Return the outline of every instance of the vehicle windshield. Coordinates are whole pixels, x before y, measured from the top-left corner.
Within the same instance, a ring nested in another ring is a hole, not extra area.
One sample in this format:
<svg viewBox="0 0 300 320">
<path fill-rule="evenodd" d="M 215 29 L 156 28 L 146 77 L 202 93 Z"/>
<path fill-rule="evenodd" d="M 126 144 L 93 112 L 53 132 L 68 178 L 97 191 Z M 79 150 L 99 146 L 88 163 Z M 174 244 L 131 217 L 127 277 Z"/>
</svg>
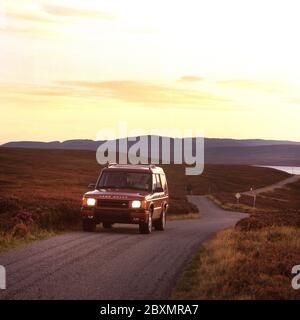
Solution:
<svg viewBox="0 0 300 320">
<path fill-rule="evenodd" d="M 137 172 L 124 172 L 126 171 L 111 172 L 107 171 L 102 173 L 100 180 L 98 184 L 98 188 L 124 188 L 141 190 L 146 191 L 151 191 L 151 175 L 147 173 Z"/>
</svg>

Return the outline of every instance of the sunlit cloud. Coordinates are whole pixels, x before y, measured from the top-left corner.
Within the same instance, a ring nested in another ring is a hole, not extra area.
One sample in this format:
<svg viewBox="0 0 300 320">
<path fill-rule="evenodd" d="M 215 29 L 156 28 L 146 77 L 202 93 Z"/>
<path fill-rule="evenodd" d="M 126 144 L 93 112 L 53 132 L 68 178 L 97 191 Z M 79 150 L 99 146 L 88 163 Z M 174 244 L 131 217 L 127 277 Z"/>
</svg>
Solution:
<svg viewBox="0 0 300 320">
<path fill-rule="evenodd" d="M 27 23 L 39 25 L 41 23 L 58 23 L 62 21 L 62 20 L 48 14 L 43 10 L 41 4 L 37 2 L 34 4 L 30 2 L 15 2 L 17 3 L 11 2 L 5 2 L 4 9 L 4 14 L 6 19 L 19 24 L 23 23 Z"/>
<path fill-rule="evenodd" d="M 291 97 L 289 100 L 290 103 L 300 105 L 300 97 Z"/>
<path fill-rule="evenodd" d="M 217 85 L 222 89 L 229 92 L 232 95 L 245 94 L 244 100 L 249 102 L 252 97 L 259 97 L 261 102 L 268 98 L 270 102 L 271 100 L 277 104 L 278 102 L 287 104 L 298 104 L 300 100 L 296 97 L 299 91 L 299 86 L 288 82 L 271 80 L 265 80 L 243 79 L 231 79 L 227 80 L 217 81 Z"/>
<path fill-rule="evenodd" d="M 103 19 L 113 19 L 116 17 L 115 16 L 109 13 L 96 10 L 91 10 L 79 8 L 63 6 L 59 5 L 45 4 L 42 6 L 45 12 L 52 15 L 62 17 L 88 18 Z"/>
<path fill-rule="evenodd" d="M 284 84 L 277 81 L 271 80 L 263 80 L 243 79 L 227 79 L 229 80 L 224 80 L 218 81 L 218 84 L 224 87 L 231 88 L 243 89 L 256 90 L 260 90 L 268 92 L 282 92 L 286 90 L 286 86 Z"/>
<path fill-rule="evenodd" d="M 75 97 L 83 99 L 93 99 L 114 100 L 120 104 L 124 103 L 129 104 L 148 107 L 171 107 L 176 106 L 182 108 L 192 108 L 212 110 L 233 110 L 234 108 L 228 104 L 229 101 L 223 97 L 217 95 L 206 91 L 194 90 L 189 90 L 168 84 L 161 84 L 144 81 L 119 80 L 113 81 L 57 81 L 56 84 L 44 85 L 0 84 L 0 98 L 6 97 L 6 99 L 13 98 L 14 100 L 23 98 L 35 100 L 39 97 L 57 101 L 61 98 L 71 98 Z"/>
<path fill-rule="evenodd" d="M 47 2 L 26 3 L 22 2 L 18 5 L 8 2 L 3 7 L 2 20 L 6 22 L 0 24 L 0 32 L 25 35 L 26 36 L 41 36 L 58 35 L 69 30 L 71 24 L 82 20 L 83 19 L 93 19 L 96 21 L 116 19 L 114 14 L 94 9 L 86 9 L 70 6 L 55 5 Z"/>
<path fill-rule="evenodd" d="M 0 32 L 7 34 L 18 35 L 22 35 L 28 37 L 46 37 L 50 38 L 50 37 L 55 35 L 56 34 L 54 30 L 47 29 L 43 28 L 39 28 L 20 26 L 6 25 L 6 26 L 2 28 L 0 26 Z"/>
<path fill-rule="evenodd" d="M 10 19 L 25 21 L 33 23 L 56 23 L 60 22 L 60 21 L 50 16 L 45 14 L 44 15 L 42 11 L 35 12 L 25 11 L 6 11 L 6 17 Z"/>
<path fill-rule="evenodd" d="M 194 82 L 203 81 L 204 79 L 203 77 L 195 76 L 184 76 L 180 78 L 180 81 L 189 82 Z"/>
<path fill-rule="evenodd" d="M 71 88 L 55 85 L 46 85 L 24 84 L 0 83 L 0 97 L 1 99 L 5 97 L 8 98 L 14 98 L 21 99 L 25 98 L 34 100 L 38 97 L 46 97 L 50 98 L 65 97 L 82 96 L 86 96 L 86 93 L 81 90 L 75 90 Z"/>
<path fill-rule="evenodd" d="M 42 37 L 46 37 L 57 34 L 59 32 L 55 29 L 58 25 L 63 23 L 62 19 L 57 19 L 43 12 L 38 8 L 32 9 L 34 8 L 27 7 L 21 9 L 7 6 L 4 12 L 5 20 L 6 24 L 0 25 L 0 32 L 6 34 L 19 35 L 29 37 L 35 37 L 37 36 Z"/>
<path fill-rule="evenodd" d="M 143 81 L 121 80 L 116 80 L 114 81 L 62 81 L 58 83 L 74 88 L 85 88 L 90 90 L 86 94 L 116 99 L 121 100 L 126 102 L 146 104 L 192 106 L 200 108 L 212 108 L 216 109 L 220 108 L 217 103 L 223 102 L 227 101 L 224 98 L 206 91 L 193 90 L 189 90 L 165 84 L 159 84 Z M 212 107 L 211 103 L 216 103 L 216 105 Z"/>
<path fill-rule="evenodd" d="M 24 128 L 36 126 L 44 119 L 40 127 L 41 133 L 32 135 L 50 138 L 55 134 L 58 139 L 72 138 L 75 124 L 78 131 L 78 136 L 91 136 L 91 118 L 97 127 L 99 119 L 111 124 L 115 121 L 128 117 L 134 125 L 150 126 L 159 121 L 162 127 L 167 122 L 179 127 L 188 125 L 196 127 L 202 126 L 210 136 L 300 139 L 299 129 L 300 47 L 297 37 L 300 24 L 298 17 L 299 7 L 294 0 L 279 0 L 272 6 L 259 0 L 245 1 L 184 1 L 134 0 L 128 1 L 112 0 L 108 1 L 90 0 L 0 0 L 0 107 L 5 113 L 0 126 L 10 140 L 20 135 L 20 124 L 24 124 Z M 70 128 L 66 129 L 66 123 L 71 120 Z M 287 122 L 290 130 L 285 130 Z"/>
</svg>

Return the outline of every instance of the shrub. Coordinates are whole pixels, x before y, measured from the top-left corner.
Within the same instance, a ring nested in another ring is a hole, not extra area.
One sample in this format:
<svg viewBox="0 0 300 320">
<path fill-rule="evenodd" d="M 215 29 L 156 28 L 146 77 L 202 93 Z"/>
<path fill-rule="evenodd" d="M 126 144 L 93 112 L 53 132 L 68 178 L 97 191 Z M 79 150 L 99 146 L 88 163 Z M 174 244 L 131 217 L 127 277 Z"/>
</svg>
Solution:
<svg viewBox="0 0 300 320">
<path fill-rule="evenodd" d="M 30 227 L 24 223 L 16 223 L 18 224 L 14 225 L 12 232 L 12 236 L 15 237 L 21 237 L 23 238 L 27 236 L 30 231 Z"/>
<path fill-rule="evenodd" d="M 278 212 L 261 213 L 257 213 L 253 214 L 248 217 L 241 220 L 236 224 L 236 228 L 237 228 L 243 231 L 257 230 L 268 227 L 276 225 L 277 226 L 285 226 L 300 227 L 300 210 L 291 210 L 287 210 Z"/>
</svg>

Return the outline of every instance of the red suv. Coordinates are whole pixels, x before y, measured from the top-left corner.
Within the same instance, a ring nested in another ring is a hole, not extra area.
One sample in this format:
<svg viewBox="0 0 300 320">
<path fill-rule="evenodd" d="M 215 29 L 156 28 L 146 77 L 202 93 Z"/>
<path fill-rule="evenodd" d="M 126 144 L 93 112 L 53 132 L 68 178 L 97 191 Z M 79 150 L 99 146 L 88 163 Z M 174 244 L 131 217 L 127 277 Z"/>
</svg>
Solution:
<svg viewBox="0 0 300 320">
<path fill-rule="evenodd" d="M 154 165 L 127 165 L 109 164 L 101 173 L 96 184 L 88 185 L 94 190 L 84 194 L 81 209 L 83 231 L 93 231 L 98 223 L 102 223 L 104 228 L 111 228 L 114 223 L 139 224 L 139 229 L 140 233 L 148 234 L 152 232 L 152 227 L 163 232 L 166 224 L 166 215 L 169 199 L 167 181 L 163 169 Z"/>
</svg>

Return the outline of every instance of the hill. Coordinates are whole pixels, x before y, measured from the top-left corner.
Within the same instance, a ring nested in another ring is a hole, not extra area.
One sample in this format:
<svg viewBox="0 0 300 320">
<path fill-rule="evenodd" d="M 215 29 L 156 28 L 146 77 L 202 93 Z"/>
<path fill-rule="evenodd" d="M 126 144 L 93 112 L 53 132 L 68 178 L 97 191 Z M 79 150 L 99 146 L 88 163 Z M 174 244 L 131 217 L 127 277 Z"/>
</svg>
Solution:
<svg viewBox="0 0 300 320">
<path fill-rule="evenodd" d="M 300 142 L 290 141 L 251 139 L 241 140 L 231 139 L 205 138 L 205 163 L 218 164 L 228 164 L 273 165 L 300 166 Z M 1 148 L 19 148 L 42 149 L 84 150 L 88 150 L 95 151 L 105 141 L 99 141 L 78 139 L 74 140 L 45 142 L 26 141 L 10 142 L 2 145 Z M 181 140 L 177 138 L 170 138 L 170 147 L 171 159 L 173 159 L 175 141 Z M 147 136 L 149 154 L 151 146 L 151 136 Z M 195 138 L 190 138 L 192 141 L 192 150 L 195 150 Z M 128 149 L 136 142 L 134 141 L 128 141 Z M 160 146 L 162 140 L 159 136 Z M 120 139 L 115 141 L 119 143 Z"/>
</svg>

